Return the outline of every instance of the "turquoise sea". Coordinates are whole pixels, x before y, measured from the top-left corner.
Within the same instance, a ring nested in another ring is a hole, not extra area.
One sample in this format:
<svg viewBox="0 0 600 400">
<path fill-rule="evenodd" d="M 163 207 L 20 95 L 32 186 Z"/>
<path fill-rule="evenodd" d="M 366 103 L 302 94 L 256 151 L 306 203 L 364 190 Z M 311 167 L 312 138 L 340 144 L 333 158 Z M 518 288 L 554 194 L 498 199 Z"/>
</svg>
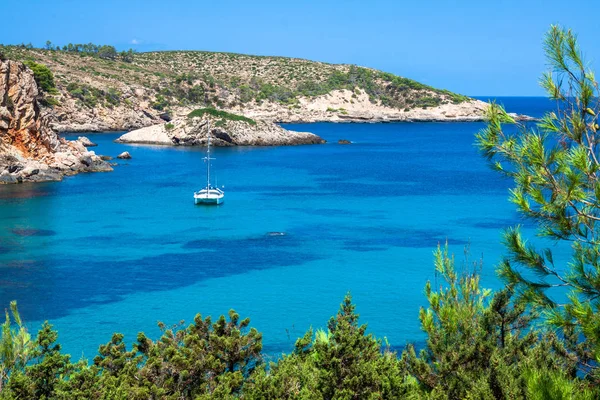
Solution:
<svg viewBox="0 0 600 400">
<path fill-rule="evenodd" d="M 170 324 L 192 320 L 195 314 L 218 316 L 233 308 L 264 334 L 265 350 L 272 355 L 291 350 L 295 340 L 310 327 L 324 327 L 347 292 L 352 294 L 362 321 L 368 323 L 370 331 L 399 348 L 410 342 L 423 342 L 418 319 L 419 307 L 425 304 L 423 289 L 427 280 L 436 281 L 431 254 L 438 244 L 448 241 L 460 267 L 483 258 L 482 279 L 485 287 L 499 287 L 493 270 L 503 251 L 500 242 L 502 229 L 520 222 L 507 198 L 510 183 L 490 170 L 474 146 L 474 134 L 485 125 L 478 123 L 429 123 L 339 124 L 284 124 L 289 129 L 314 132 L 329 141 L 325 145 L 261 148 L 217 148 L 214 165 L 219 185 L 225 185 L 226 201 L 222 207 L 193 206 L 192 193 L 204 184 L 203 149 L 124 145 L 112 143 L 121 133 L 84 134 L 97 144 L 96 153 L 114 156 L 127 149 L 132 155 L 132 160 L 118 160 L 114 172 L 76 175 L 57 183 L 0 186 L 0 306 L 5 307 L 15 298 L 30 330 L 35 331 L 46 318 L 59 330 L 60 343 L 76 359 L 82 355 L 92 359 L 99 344 L 108 342 L 113 332 L 123 332 L 130 344 L 139 330 L 158 338 L 157 320 Z M 499 98 L 509 111 L 539 116 L 554 104 L 542 98 Z M 353 141 L 351 145 L 337 145 L 339 138 Z M 471 250 L 465 263 L 465 247 Z"/>
</svg>

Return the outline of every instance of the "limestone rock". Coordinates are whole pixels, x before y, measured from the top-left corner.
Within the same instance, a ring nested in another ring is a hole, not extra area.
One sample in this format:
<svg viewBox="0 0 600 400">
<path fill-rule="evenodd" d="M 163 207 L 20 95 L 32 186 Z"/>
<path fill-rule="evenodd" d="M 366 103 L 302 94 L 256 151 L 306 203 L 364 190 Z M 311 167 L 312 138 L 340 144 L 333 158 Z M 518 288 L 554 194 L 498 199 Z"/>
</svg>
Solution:
<svg viewBox="0 0 600 400">
<path fill-rule="evenodd" d="M 116 157 L 119 159 L 131 159 L 132 157 L 129 152 L 125 151 L 126 152 L 123 152 Z"/>
<path fill-rule="evenodd" d="M 92 142 L 90 139 L 84 136 L 80 136 L 77 140 L 79 142 L 84 146 L 87 147 L 93 147 L 97 146 L 97 144 Z"/>
<path fill-rule="evenodd" d="M 70 142 L 59 137 L 49 125 L 49 115 L 41 111 L 38 101 L 39 92 L 32 73 L 25 65 L 19 62 L 0 60 L 0 183 L 18 183 L 26 181 L 35 182 L 61 180 L 63 176 L 86 171 L 108 171 L 113 169 L 93 152 L 88 152 L 84 145 L 78 141 Z"/>
<path fill-rule="evenodd" d="M 201 118 L 189 118 L 185 117 L 172 120 L 169 124 L 162 124 L 136 130 L 123 135 L 116 141 L 120 143 L 138 143 L 181 146 L 205 146 L 207 142 L 207 135 L 210 123 L 211 144 L 218 146 L 266 146 L 312 144 L 318 144 L 326 142 L 318 136 L 307 132 L 297 132 L 287 130 L 272 122 L 257 120 L 255 125 L 244 121 L 231 120 L 205 115 Z"/>
<path fill-rule="evenodd" d="M 342 144 L 344 145 L 353 143 L 351 141 L 344 139 L 340 139 L 339 141 L 338 139 L 338 144 Z"/>
</svg>

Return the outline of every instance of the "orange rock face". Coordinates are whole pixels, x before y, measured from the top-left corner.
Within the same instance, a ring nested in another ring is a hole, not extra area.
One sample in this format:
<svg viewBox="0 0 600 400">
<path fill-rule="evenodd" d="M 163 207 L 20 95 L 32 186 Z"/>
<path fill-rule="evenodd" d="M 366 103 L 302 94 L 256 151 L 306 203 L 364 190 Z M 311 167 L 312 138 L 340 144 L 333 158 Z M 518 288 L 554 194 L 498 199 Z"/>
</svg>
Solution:
<svg viewBox="0 0 600 400">
<path fill-rule="evenodd" d="M 3 147 L 11 146 L 23 156 L 27 158 L 39 159 L 57 150 L 60 144 L 60 139 L 49 127 L 46 118 L 41 114 L 37 99 L 39 92 L 32 72 L 21 63 L 12 61 L 0 61 L 0 138 Z"/>
<path fill-rule="evenodd" d="M 49 120 L 40 107 L 38 101 L 39 92 L 32 71 L 20 62 L 0 60 L 0 183 L 17 183 L 26 181 L 37 182 L 52 180 L 60 180 L 64 176 L 82 172 L 109 171 L 113 168 L 92 151 L 87 151 L 83 144 L 76 141 L 69 142 L 59 137 L 49 125 Z"/>
<path fill-rule="evenodd" d="M 21 63 L 13 61 L 0 61 L 0 137 L 3 145 L 12 146 L 25 157 L 29 158 L 38 159 L 57 150 L 60 140 L 54 131 L 48 127 L 47 120 L 41 114 L 37 99 L 39 92 L 32 72 Z"/>
</svg>

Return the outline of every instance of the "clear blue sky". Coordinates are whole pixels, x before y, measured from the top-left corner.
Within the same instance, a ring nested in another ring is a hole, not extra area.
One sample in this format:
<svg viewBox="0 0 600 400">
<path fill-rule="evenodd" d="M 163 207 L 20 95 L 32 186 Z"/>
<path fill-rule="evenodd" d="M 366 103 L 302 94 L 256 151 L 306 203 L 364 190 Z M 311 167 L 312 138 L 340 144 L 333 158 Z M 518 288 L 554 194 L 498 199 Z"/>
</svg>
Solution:
<svg viewBox="0 0 600 400">
<path fill-rule="evenodd" d="M 592 65 L 600 72 L 600 47 L 597 42 L 600 11 L 600 0 L 585 0 L 574 3 L 566 0 L 524 0 L 516 1 L 464 0 L 362 1 L 346 0 L 264 1 L 200 0 L 172 1 L 102 0 L 0 0 L 0 8 L 4 17 L 0 26 L 0 44 L 32 43 L 41 47 L 48 39 L 57 44 L 81 43 L 111 44 L 122 50 L 131 47 L 139 51 L 188 49 L 235 52 L 252 54 L 291 56 L 336 63 L 349 63 L 372 67 L 414 79 L 430 85 L 470 95 L 543 95 L 537 84 L 538 78 L 546 66 L 542 50 L 542 37 L 552 23 L 574 28 L 579 35 L 580 43 Z"/>
</svg>

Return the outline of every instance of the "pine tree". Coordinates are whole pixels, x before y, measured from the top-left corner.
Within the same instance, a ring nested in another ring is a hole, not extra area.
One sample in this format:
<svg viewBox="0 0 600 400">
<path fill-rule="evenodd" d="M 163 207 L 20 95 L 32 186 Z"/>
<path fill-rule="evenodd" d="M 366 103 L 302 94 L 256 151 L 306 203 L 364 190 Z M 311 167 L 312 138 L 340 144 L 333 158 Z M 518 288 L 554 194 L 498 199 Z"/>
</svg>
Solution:
<svg viewBox="0 0 600 400">
<path fill-rule="evenodd" d="M 556 265 L 551 249 L 539 250 L 525 240 L 518 227 L 505 231 L 504 240 L 508 253 L 499 267 L 499 275 L 518 291 L 522 300 L 528 304 L 545 309 L 546 320 L 551 325 L 561 329 L 572 355 L 578 359 L 581 372 L 600 384 L 598 365 L 600 358 L 600 216 L 599 147 L 600 137 L 598 133 L 599 89 L 593 73 L 588 67 L 577 44 L 576 35 L 569 31 L 553 25 L 545 38 L 545 52 L 552 69 L 542 77 L 541 84 L 552 99 L 556 100 L 556 111 L 548 113 L 532 128 L 519 124 L 498 105 L 492 105 L 488 113 L 489 121 L 487 127 L 477 135 L 477 145 L 496 170 L 513 179 L 515 186 L 511 191 L 511 200 L 522 214 L 537 225 L 539 235 L 571 246 L 571 260 L 565 265 Z M 568 299 L 561 304 L 555 300 L 568 290 Z"/>
<path fill-rule="evenodd" d="M 447 245 L 435 251 L 435 264 L 437 276 L 444 282 L 436 292 L 429 281 L 424 289 L 430 307 L 421 309 L 420 317 L 422 329 L 427 335 L 426 345 L 418 356 L 413 345 L 403 352 L 402 360 L 408 367 L 409 372 L 433 399 L 513 399 L 526 398 L 524 375 L 527 371 L 555 371 L 566 368 L 567 363 L 557 355 L 560 344 L 555 335 L 532 329 L 532 320 L 536 319 L 538 315 L 530 313 L 524 305 L 512 303 L 513 289 L 509 286 L 494 294 L 489 290 L 481 288 L 479 274 L 467 264 L 465 272 L 456 272 L 454 258 L 449 254 Z"/>
</svg>

